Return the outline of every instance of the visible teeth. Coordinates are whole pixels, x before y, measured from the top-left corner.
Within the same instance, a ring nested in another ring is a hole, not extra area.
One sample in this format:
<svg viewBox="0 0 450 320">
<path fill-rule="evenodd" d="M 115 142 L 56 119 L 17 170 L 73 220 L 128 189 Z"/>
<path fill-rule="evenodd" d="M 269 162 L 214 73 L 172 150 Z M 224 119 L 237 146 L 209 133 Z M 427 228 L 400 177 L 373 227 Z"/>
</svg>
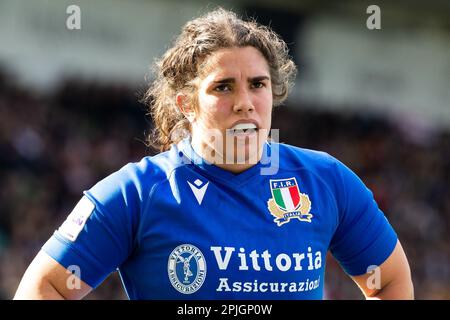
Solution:
<svg viewBox="0 0 450 320">
<path fill-rule="evenodd" d="M 231 130 L 242 130 L 251 129 L 255 129 L 257 128 L 255 124 L 251 123 L 240 123 L 231 128 Z"/>
</svg>

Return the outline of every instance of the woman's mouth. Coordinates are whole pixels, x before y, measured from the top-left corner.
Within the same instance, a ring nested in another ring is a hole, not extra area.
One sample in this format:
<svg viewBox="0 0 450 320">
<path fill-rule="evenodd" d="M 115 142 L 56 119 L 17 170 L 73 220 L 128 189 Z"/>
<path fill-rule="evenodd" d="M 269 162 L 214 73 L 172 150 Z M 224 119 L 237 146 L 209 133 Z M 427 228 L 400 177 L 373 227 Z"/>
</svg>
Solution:
<svg viewBox="0 0 450 320">
<path fill-rule="evenodd" d="M 244 137 L 254 135 L 258 130 L 257 126 L 253 123 L 247 122 L 249 123 L 240 123 L 227 130 L 227 134 L 239 137 Z"/>
</svg>

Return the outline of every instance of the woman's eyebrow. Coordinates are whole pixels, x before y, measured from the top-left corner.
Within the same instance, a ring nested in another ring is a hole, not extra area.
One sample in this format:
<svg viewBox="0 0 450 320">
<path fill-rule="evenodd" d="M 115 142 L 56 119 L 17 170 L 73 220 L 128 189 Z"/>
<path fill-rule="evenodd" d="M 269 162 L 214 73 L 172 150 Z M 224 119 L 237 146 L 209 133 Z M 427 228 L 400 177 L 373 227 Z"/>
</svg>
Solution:
<svg viewBox="0 0 450 320">
<path fill-rule="evenodd" d="M 248 81 L 249 83 L 254 82 L 266 80 L 270 80 L 271 79 L 267 76 L 262 75 L 264 76 L 259 76 L 248 78 Z M 213 83 L 223 84 L 226 83 L 232 83 L 236 82 L 235 78 L 231 77 L 230 78 L 226 78 L 222 79 L 214 80 Z"/>
<path fill-rule="evenodd" d="M 225 79 L 214 80 L 213 83 L 217 83 L 221 84 L 226 83 L 233 83 L 235 82 L 235 78 L 223 78 Z"/>
<path fill-rule="evenodd" d="M 249 82 L 257 82 L 266 80 L 270 80 L 271 79 L 267 76 L 258 76 L 256 77 L 251 78 L 250 77 Z"/>
</svg>

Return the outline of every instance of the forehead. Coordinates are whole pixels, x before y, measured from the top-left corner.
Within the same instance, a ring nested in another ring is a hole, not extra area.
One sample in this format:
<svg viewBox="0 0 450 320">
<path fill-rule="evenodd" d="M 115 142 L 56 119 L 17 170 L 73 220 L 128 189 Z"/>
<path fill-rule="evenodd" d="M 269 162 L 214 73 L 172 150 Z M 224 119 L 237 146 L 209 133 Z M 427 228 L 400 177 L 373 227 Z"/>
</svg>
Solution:
<svg viewBox="0 0 450 320">
<path fill-rule="evenodd" d="M 245 75 L 249 77 L 260 76 L 270 76 L 269 66 L 265 58 L 259 50 L 250 46 L 245 47 L 236 47 L 217 50 L 209 56 L 206 59 L 202 66 L 200 77 L 204 79 L 206 78 L 225 77 L 235 77 Z"/>
</svg>

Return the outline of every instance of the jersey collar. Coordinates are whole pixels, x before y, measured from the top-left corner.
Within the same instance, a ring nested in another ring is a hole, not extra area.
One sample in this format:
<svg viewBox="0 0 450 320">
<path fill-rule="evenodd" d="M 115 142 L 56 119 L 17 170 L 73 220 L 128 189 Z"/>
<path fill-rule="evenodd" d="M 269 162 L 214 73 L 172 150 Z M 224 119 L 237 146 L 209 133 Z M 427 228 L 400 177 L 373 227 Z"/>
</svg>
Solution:
<svg viewBox="0 0 450 320">
<path fill-rule="evenodd" d="M 179 142 L 177 145 L 179 156 L 183 156 L 186 158 L 182 161 L 187 161 L 186 164 L 190 164 L 202 171 L 211 177 L 216 178 L 226 183 L 240 185 L 246 182 L 251 178 L 259 174 L 260 176 L 264 172 L 263 168 L 271 166 L 271 153 L 272 147 L 271 143 L 267 142 L 264 144 L 262 157 L 260 161 L 246 170 L 238 174 L 235 174 L 227 170 L 221 168 L 207 161 L 195 152 L 191 144 L 191 138 L 187 137 Z"/>
</svg>

